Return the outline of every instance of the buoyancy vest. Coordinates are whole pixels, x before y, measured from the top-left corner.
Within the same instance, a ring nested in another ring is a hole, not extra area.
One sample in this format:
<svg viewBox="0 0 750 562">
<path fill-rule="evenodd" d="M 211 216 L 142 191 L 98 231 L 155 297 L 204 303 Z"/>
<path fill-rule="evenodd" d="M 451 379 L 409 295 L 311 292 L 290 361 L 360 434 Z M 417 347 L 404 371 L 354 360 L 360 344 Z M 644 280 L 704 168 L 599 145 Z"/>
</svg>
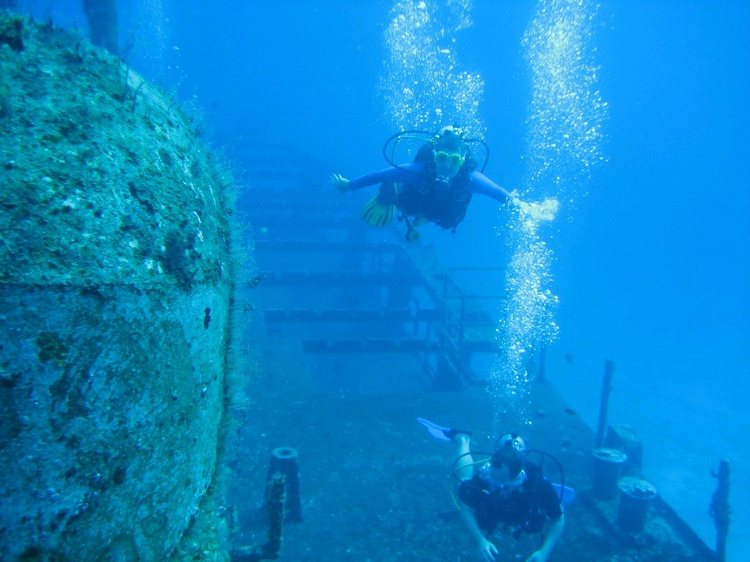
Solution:
<svg viewBox="0 0 750 562">
<path fill-rule="evenodd" d="M 445 229 L 450 229 L 454 231 L 458 224 L 463 220 L 472 197 L 472 193 L 469 186 L 470 182 L 470 175 L 478 165 L 467 151 L 464 163 L 456 175 L 448 181 L 441 181 L 436 174 L 436 168 L 433 157 L 433 147 L 430 142 L 421 147 L 413 162 L 425 162 L 420 182 L 416 184 L 405 184 L 398 194 L 397 201 L 397 208 L 407 217 L 422 217 L 435 223 Z"/>
</svg>

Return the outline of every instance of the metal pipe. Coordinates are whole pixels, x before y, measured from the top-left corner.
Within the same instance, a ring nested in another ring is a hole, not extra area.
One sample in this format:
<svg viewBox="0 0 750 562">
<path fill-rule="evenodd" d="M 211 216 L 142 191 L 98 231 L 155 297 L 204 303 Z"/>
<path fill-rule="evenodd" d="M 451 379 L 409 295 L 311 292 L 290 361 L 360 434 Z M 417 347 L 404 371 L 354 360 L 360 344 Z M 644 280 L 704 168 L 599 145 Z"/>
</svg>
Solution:
<svg viewBox="0 0 750 562">
<path fill-rule="evenodd" d="M 725 562 L 726 558 L 726 545 L 728 533 L 731 522 L 730 518 L 731 508 L 729 504 L 730 482 L 730 466 L 728 460 L 722 460 L 716 472 L 712 471 L 712 476 L 718 480 L 717 488 L 712 497 L 709 513 L 717 530 L 716 553 L 716 562 Z"/>
<path fill-rule="evenodd" d="M 613 360 L 606 359 L 605 362 L 605 371 L 602 385 L 599 417 L 595 444 L 595 448 L 601 448 L 604 442 L 605 432 L 607 424 L 609 395 L 611 391 L 613 375 L 615 368 Z"/>
</svg>

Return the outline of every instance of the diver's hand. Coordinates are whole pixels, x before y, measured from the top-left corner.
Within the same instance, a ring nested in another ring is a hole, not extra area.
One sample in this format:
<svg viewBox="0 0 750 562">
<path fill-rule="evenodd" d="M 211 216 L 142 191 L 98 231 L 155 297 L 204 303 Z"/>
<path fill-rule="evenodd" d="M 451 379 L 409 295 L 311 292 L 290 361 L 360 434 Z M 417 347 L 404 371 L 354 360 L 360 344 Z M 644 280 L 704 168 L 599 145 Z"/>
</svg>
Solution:
<svg viewBox="0 0 750 562">
<path fill-rule="evenodd" d="M 549 558 L 548 554 L 542 550 L 538 550 L 531 555 L 525 562 L 548 562 Z"/>
<path fill-rule="evenodd" d="M 498 553 L 497 549 L 493 543 L 485 538 L 482 538 L 482 541 L 479 543 L 478 548 L 480 559 L 486 562 L 495 562 L 495 557 Z"/>
<path fill-rule="evenodd" d="M 540 203 L 534 202 L 529 203 L 521 201 L 520 199 L 514 199 L 513 203 L 518 209 L 521 215 L 524 219 L 536 222 L 541 221 L 553 221 L 559 209 L 559 201 L 555 198 L 548 198 Z"/>
<path fill-rule="evenodd" d="M 349 180 L 343 176 L 339 174 L 332 174 L 330 177 L 330 181 L 333 186 L 341 193 L 346 193 L 349 189 Z"/>
</svg>

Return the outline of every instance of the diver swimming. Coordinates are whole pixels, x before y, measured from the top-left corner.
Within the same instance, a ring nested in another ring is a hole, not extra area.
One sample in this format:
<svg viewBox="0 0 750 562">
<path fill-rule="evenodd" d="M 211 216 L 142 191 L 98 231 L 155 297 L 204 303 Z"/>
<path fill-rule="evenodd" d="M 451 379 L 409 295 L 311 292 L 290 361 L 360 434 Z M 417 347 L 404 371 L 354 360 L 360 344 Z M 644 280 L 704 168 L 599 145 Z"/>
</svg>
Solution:
<svg viewBox="0 0 750 562">
<path fill-rule="evenodd" d="M 471 431 L 444 427 L 421 418 L 416 418 L 436 440 L 457 444 L 457 453 L 450 476 L 452 481 L 451 496 L 458 510 L 462 521 L 475 543 L 480 559 L 490 562 L 495 560 L 499 550 L 488 538 L 499 523 L 516 538 L 523 534 L 542 533 L 541 546 L 527 558 L 527 562 L 546 562 L 564 530 L 564 505 L 575 499 L 575 491 L 564 485 L 564 473 L 558 461 L 549 454 L 542 451 L 527 449 L 525 441 L 516 434 L 504 434 L 497 439 L 493 453 L 470 451 Z M 561 478 L 561 484 L 553 484 L 542 474 L 542 465 L 547 458 L 556 464 Z M 530 455 L 538 455 L 539 461 L 531 460 Z"/>
<path fill-rule="evenodd" d="M 384 155 L 390 167 L 371 172 L 350 180 L 339 174 L 332 174 L 330 181 L 339 192 L 344 193 L 380 183 L 379 192 L 362 209 L 361 218 L 371 225 L 381 227 L 387 226 L 392 221 L 395 211 L 399 212 L 399 220 L 405 222 L 407 228 L 406 239 L 414 243 L 420 236 L 415 227 L 431 222 L 454 233 L 465 216 L 473 194 L 478 193 L 504 203 L 508 202 L 521 203 L 516 197 L 483 174 L 487 160 L 486 156 L 480 171 L 470 149 L 470 145 L 483 145 L 487 157 L 490 153 L 484 141 L 466 138 L 460 128 L 446 125 L 434 134 L 424 131 L 403 131 L 389 138 L 383 148 Z M 394 157 L 398 143 L 408 139 L 423 141 L 412 163 L 408 164 L 395 164 Z"/>
</svg>

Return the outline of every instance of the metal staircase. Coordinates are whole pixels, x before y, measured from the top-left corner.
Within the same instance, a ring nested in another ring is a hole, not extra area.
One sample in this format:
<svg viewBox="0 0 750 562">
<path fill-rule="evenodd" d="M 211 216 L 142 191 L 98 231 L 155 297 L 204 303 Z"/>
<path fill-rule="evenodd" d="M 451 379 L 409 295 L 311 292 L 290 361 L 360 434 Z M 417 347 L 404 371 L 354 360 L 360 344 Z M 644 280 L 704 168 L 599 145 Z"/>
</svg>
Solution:
<svg viewBox="0 0 750 562">
<path fill-rule="evenodd" d="M 457 390 L 468 384 L 485 382 L 472 370 L 472 357 L 478 353 L 496 353 L 496 322 L 480 307 L 482 297 L 468 295 L 454 277 L 455 270 L 445 269 L 425 243 L 411 244 L 404 239 L 402 228 L 372 228 L 359 218 L 360 207 L 373 193 L 355 192 L 339 197 L 326 181 L 331 170 L 310 157 L 283 146 L 256 145 L 248 148 L 253 166 L 247 173 L 249 186 L 238 202 L 238 210 L 252 229 L 253 251 L 258 270 L 260 305 L 268 333 L 284 339 L 297 338 L 313 364 L 350 373 L 380 364 L 392 371 L 391 386 L 395 378 L 435 390 Z"/>
</svg>

